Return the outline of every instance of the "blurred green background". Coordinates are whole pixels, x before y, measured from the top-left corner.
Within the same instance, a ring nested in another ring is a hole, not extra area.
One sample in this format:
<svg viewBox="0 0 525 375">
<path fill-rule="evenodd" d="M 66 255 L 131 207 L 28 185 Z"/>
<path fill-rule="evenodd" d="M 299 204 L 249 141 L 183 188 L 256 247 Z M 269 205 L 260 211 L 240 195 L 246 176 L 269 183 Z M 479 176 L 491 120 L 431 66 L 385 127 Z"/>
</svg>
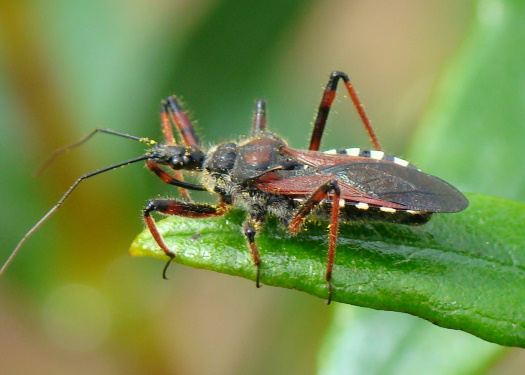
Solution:
<svg viewBox="0 0 525 375">
<path fill-rule="evenodd" d="M 334 68 L 349 73 L 387 151 L 402 158 L 443 70 L 465 40 L 478 13 L 474 1 L 421 2 L 416 0 L 388 1 L 238 1 L 234 0 L 32 1 L 2 2 L 0 6 L 0 141 L 1 260 L 5 259 L 25 232 L 58 200 L 78 175 L 142 154 L 141 144 L 105 135 L 98 135 L 86 145 L 57 159 L 37 180 L 32 173 L 52 151 L 76 140 L 98 126 L 135 135 L 161 139 L 158 114 L 160 100 L 171 94 L 181 95 L 205 145 L 238 138 L 249 133 L 254 100 L 260 96 L 268 101 L 269 126 L 296 147 L 305 147 L 322 88 Z M 168 282 L 161 279 L 162 262 L 151 259 L 133 259 L 126 254 L 130 243 L 143 226 L 139 212 L 148 198 L 177 196 L 176 189 L 161 182 L 142 166 L 134 165 L 84 181 L 57 214 L 29 240 L 0 283 L 0 374 L 315 374 L 316 357 L 333 310 L 318 299 L 298 292 L 267 287 L 257 290 L 251 281 L 173 265 Z M 322 148 L 368 146 L 367 137 L 347 98 L 339 95 Z M 513 374 L 514 363 L 500 364 L 495 373 Z M 515 351 L 511 361 L 518 361 L 522 351 Z M 202 193 L 197 200 L 211 199 Z M 417 154 L 410 160 L 418 165 Z"/>
</svg>

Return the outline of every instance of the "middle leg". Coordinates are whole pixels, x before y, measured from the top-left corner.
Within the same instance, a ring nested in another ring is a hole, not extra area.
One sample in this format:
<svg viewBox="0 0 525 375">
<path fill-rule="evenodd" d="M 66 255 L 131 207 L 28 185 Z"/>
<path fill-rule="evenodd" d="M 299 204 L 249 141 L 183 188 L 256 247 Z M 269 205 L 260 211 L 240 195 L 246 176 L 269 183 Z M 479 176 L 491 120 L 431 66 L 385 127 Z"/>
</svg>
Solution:
<svg viewBox="0 0 525 375">
<path fill-rule="evenodd" d="M 257 234 L 261 228 L 265 218 L 265 214 L 264 210 L 259 210 L 259 212 L 252 212 L 249 217 L 245 222 L 243 226 L 243 231 L 245 236 L 248 241 L 248 245 L 250 250 L 250 254 L 253 262 L 256 268 L 256 287 L 259 288 L 260 286 L 260 268 L 262 263 L 259 251 L 257 246 L 255 242 L 255 238 Z"/>
</svg>

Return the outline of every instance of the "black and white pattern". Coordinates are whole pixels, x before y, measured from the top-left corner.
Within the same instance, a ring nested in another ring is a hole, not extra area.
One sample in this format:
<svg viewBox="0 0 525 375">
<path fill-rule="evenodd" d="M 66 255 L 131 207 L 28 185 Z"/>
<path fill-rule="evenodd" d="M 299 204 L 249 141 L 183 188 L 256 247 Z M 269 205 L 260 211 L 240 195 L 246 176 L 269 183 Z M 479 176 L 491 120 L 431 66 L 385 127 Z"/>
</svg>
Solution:
<svg viewBox="0 0 525 375">
<path fill-rule="evenodd" d="M 359 148 L 347 148 L 345 149 L 333 149 L 325 151 L 324 153 L 331 154 L 350 155 L 348 156 L 364 157 L 373 159 L 378 160 L 384 160 L 388 161 L 393 162 L 399 165 L 410 168 L 419 169 L 407 161 L 403 159 L 386 154 L 384 152 L 375 150 L 367 150 Z"/>
</svg>

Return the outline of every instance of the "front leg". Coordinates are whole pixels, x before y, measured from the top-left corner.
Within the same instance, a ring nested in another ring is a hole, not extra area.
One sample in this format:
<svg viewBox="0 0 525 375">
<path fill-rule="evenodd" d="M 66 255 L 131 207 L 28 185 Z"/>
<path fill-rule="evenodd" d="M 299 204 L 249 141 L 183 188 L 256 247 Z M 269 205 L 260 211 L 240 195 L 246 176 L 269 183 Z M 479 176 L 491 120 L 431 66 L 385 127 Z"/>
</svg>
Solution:
<svg viewBox="0 0 525 375">
<path fill-rule="evenodd" d="M 171 261 L 176 255 L 176 253 L 168 247 L 158 229 L 155 221 L 151 214 L 153 212 L 159 212 L 168 215 L 174 215 L 192 218 L 204 218 L 220 216 L 224 215 L 228 209 L 227 205 L 222 201 L 217 205 L 200 204 L 176 201 L 177 200 L 163 200 L 159 199 L 149 201 L 143 211 L 144 220 L 152 236 L 163 251 L 170 259 L 164 268 L 162 277 L 166 279 L 166 270 Z"/>
</svg>

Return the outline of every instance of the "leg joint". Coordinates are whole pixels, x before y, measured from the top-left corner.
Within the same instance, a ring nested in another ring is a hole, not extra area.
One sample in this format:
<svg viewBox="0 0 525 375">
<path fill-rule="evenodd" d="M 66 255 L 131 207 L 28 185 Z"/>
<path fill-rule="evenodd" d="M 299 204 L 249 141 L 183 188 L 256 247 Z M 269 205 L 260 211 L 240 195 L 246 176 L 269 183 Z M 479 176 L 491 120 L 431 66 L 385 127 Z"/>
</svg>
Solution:
<svg viewBox="0 0 525 375">
<path fill-rule="evenodd" d="M 328 182 L 328 186 L 331 188 L 329 190 L 333 191 L 335 194 L 339 196 L 341 193 L 337 180 L 332 180 Z"/>
<path fill-rule="evenodd" d="M 167 201 L 163 200 L 149 200 L 143 210 L 144 217 L 147 217 L 151 216 L 151 212 L 157 211 L 161 212 L 165 212 L 168 209 L 169 205 Z"/>
<path fill-rule="evenodd" d="M 255 241 L 255 237 L 257 233 L 257 231 L 251 224 L 247 224 L 244 229 L 244 234 L 247 238 L 250 243 L 252 243 Z"/>
<path fill-rule="evenodd" d="M 341 71 L 334 71 L 331 73 L 331 77 L 334 78 L 341 78 L 346 81 L 349 81 L 349 78 L 347 74 Z"/>
<path fill-rule="evenodd" d="M 335 86 L 338 84 L 336 83 L 339 79 L 343 79 L 344 80 L 342 81 L 349 82 L 349 78 L 347 74 L 343 72 L 339 71 L 333 71 L 331 74 L 330 79 L 330 83 L 333 82 L 335 83 L 333 89 L 335 89 Z"/>
<path fill-rule="evenodd" d="M 320 188 L 321 192 L 324 194 L 326 194 L 332 191 L 337 195 L 340 195 L 340 188 L 339 188 L 337 180 L 333 179 L 335 180 L 330 180 L 323 184 Z"/>
</svg>

